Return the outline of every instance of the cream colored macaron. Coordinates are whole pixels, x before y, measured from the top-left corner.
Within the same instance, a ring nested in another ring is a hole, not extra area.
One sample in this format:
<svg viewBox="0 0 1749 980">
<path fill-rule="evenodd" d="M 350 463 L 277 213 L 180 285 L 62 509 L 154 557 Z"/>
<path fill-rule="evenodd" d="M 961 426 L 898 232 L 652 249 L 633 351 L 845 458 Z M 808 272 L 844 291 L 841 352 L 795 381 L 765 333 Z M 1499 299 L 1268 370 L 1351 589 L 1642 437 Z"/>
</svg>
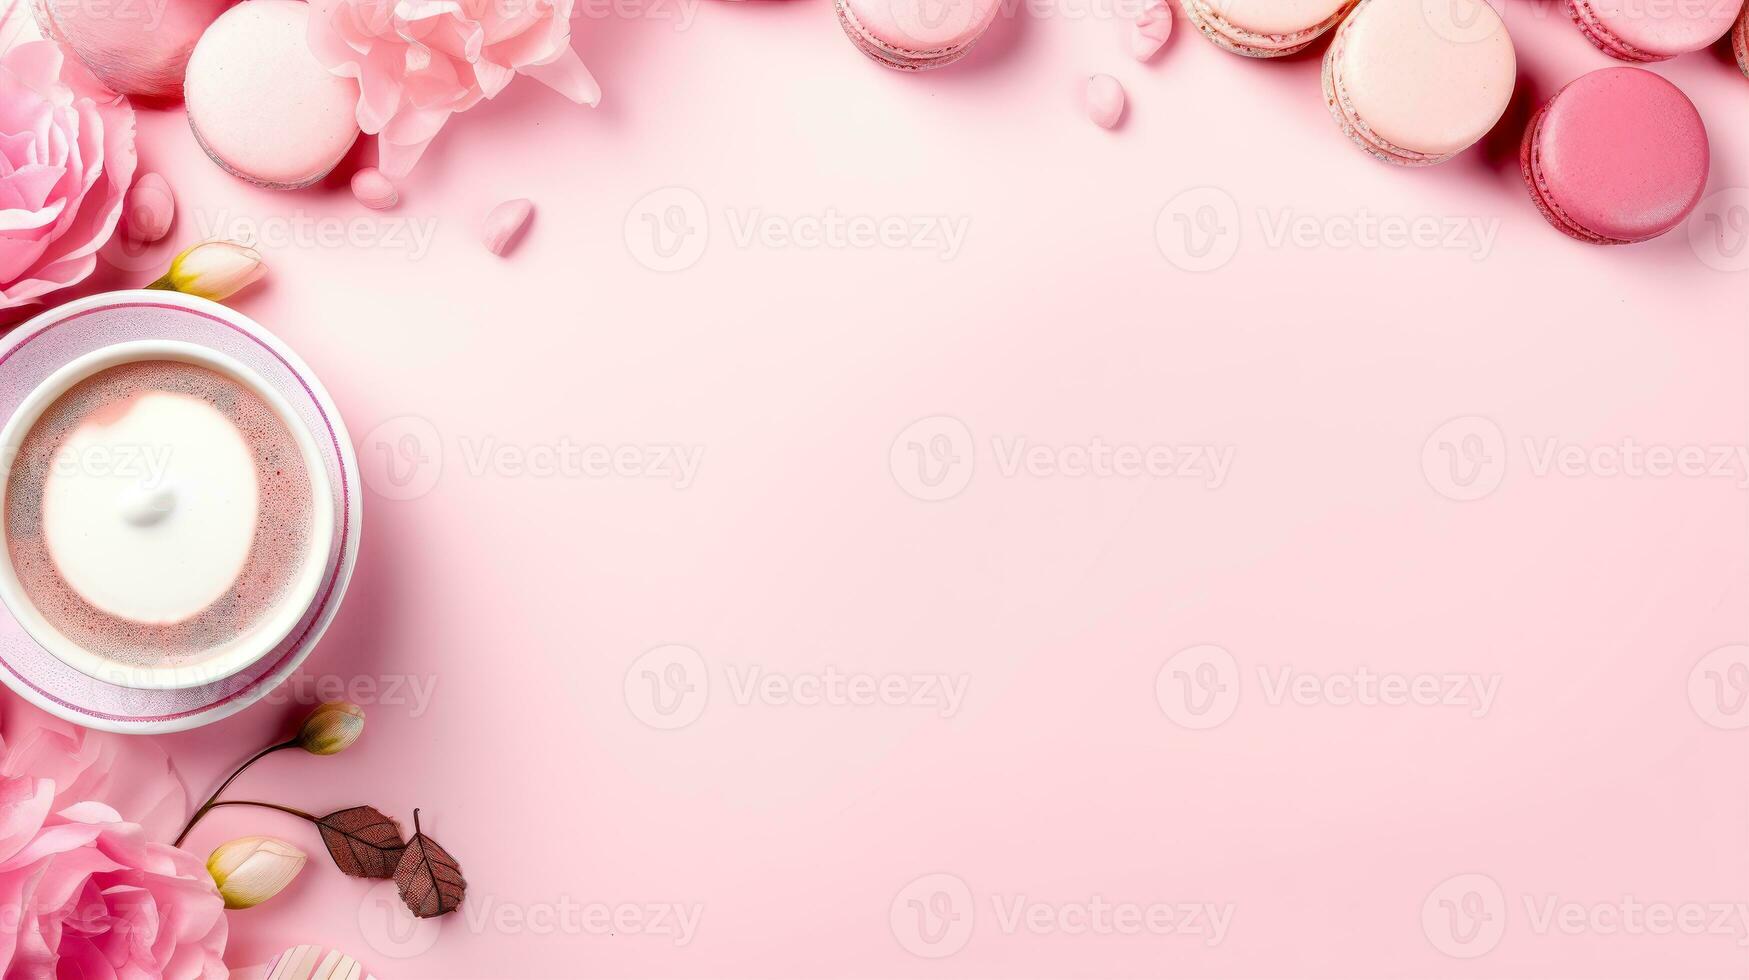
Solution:
<svg viewBox="0 0 1749 980">
<path fill-rule="evenodd" d="M 1337 123 L 1354 143 L 1380 160 L 1408 167 L 1441 163 L 1482 139 L 1499 120 L 1510 100 L 1517 76 L 1514 46 L 1501 17 L 1484 0 L 1361 0 L 1341 25 L 1323 60 L 1323 84 L 1327 103 Z"/>
<path fill-rule="evenodd" d="M 359 93 L 357 81 L 331 74 L 313 57 L 306 40 L 310 6 L 301 0 L 245 0 L 219 17 L 202 35 L 189 60 L 184 86 L 188 120 L 200 145 L 221 167 L 236 176 L 267 187 L 286 189 L 304 187 L 322 178 L 340 162 L 359 135 L 355 114 Z"/>
</svg>

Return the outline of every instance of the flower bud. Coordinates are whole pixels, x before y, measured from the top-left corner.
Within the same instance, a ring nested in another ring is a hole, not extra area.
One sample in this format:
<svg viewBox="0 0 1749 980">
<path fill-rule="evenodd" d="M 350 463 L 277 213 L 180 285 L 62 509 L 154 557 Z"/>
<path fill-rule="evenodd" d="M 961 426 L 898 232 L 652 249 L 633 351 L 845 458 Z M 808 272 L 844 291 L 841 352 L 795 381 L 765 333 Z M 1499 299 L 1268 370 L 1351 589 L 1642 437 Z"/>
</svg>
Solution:
<svg viewBox="0 0 1749 980">
<path fill-rule="evenodd" d="M 261 278 L 266 272 L 266 267 L 256 250 L 236 242 L 215 240 L 199 243 L 182 252 L 173 259 L 169 271 L 146 288 L 172 290 L 213 300 L 223 300 Z"/>
<path fill-rule="evenodd" d="M 365 719 L 364 710 L 356 704 L 342 701 L 325 703 L 317 707 L 306 719 L 297 738 L 298 745 L 306 751 L 318 755 L 334 755 L 351 746 L 362 734 Z"/>
<path fill-rule="evenodd" d="M 280 892 L 298 875 L 307 860 L 305 854 L 294 846 L 276 838 L 257 836 L 230 841 L 214 850 L 208 860 L 207 870 L 217 885 L 227 909 L 246 909 L 261 904 Z"/>
</svg>

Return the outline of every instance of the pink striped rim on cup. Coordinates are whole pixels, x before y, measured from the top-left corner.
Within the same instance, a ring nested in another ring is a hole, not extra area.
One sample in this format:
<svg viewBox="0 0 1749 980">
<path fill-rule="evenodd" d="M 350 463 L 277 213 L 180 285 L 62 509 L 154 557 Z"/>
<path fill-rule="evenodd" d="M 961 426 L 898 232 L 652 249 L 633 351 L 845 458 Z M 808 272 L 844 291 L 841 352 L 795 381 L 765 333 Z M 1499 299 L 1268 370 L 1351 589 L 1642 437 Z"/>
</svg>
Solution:
<svg viewBox="0 0 1749 980">
<path fill-rule="evenodd" d="M 0 418 L 10 418 L 33 389 L 60 367 L 97 349 L 136 340 L 177 341 L 204 347 L 244 365 L 274 390 L 314 439 L 334 502 L 331 548 L 313 600 L 280 644 L 243 670 L 208 684 L 181 689 L 141 690 L 107 683 L 73 669 L 37 644 L 9 613 L 0 607 L 0 680 L 31 702 L 64 719 L 95 729 L 134 733 L 178 731 L 207 724 L 246 708 L 290 675 L 314 647 L 336 613 L 356 561 L 362 512 L 357 464 L 351 442 L 333 402 L 305 364 L 268 331 L 245 316 L 218 304 L 172 292 L 134 290 L 102 294 L 72 302 L 35 317 L 0 340 Z"/>
</svg>

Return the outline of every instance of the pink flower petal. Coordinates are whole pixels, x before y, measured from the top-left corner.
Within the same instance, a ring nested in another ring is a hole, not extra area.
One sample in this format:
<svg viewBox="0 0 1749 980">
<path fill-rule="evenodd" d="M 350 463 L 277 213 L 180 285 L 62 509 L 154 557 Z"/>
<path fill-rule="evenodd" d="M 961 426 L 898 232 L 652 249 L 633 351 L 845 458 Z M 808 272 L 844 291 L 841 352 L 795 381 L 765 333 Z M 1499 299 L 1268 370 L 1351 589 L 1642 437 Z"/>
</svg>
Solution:
<svg viewBox="0 0 1749 980">
<path fill-rule="evenodd" d="M 310 49 L 330 72 L 360 80 L 360 98 L 357 115 L 361 130 L 379 136 L 379 168 L 390 180 L 404 177 L 448 118 L 504 91 L 518 74 L 530 74 L 575 101 L 594 106 L 600 99 L 600 89 L 569 46 L 574 0 L 531 0 L 513 5 L 474 0 L 313 0 L 318 10 L 310 22 Z"/>
<path fill-rule="evenodd" d="M 1173 24 L 1170 6 L 1162 0 L 1154 0 L 1142 12 L 1133 26 L 1131 38 L 1131 51 L 1136 60 L 1146 62 L 1156 54 L 1169 38 Z"/>
</svg>

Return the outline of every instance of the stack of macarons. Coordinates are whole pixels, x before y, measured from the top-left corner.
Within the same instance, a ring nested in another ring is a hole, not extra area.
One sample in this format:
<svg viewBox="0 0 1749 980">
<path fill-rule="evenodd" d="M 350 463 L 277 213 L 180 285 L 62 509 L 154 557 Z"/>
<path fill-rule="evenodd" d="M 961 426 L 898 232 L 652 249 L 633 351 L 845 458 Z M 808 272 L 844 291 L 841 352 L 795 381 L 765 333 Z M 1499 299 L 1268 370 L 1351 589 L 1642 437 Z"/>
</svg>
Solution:
<svg viewBox="0 0 1749 980">
<path fill-rule="evenodd" d="M 1645 0 L 1566 0 L 1568 15 L 1581 32 L 1599 49 L 1617 59 L 1639 63 L 1656 62 L 1705 49 L 1730 32 L 1742 11 L 1744 0 L 1688 0 L 1684 2 L 1649 2 Z"/>
<path fill-rule="evenodd" d="M 1338 24 L 1353 6 L 1355 0 L 1178 0 L 1183 13 L 1204 37 L 1224 50 L 1247 57 L 1272 58 L 1296 53 Z"/>
<path fill-rule="evenodd" d="M 999 0 L 836 0 L 836 10 L 842 28 L 860 51 L 883 66 L 906 71 L 918 71 L 950 65 L 965 55 L 990 26 L 1000 8 Z"/>
</svg>

